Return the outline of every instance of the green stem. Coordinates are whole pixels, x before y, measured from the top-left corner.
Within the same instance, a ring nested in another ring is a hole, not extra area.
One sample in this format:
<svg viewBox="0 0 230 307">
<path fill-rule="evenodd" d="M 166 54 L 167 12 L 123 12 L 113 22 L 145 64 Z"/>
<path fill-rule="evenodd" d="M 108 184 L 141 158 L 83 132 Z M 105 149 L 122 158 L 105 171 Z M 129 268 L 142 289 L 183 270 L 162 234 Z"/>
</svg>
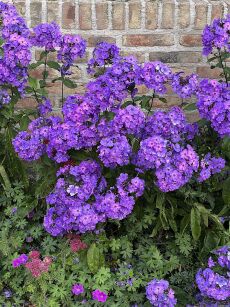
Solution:
<svg viewBox="0 0 230 307">
<path fill-rule="evenodd" d="M 218 50 L 219 57 L 222 69 L 223 69 L 223 73 L 225 78 L 226 83 L 228 86 L 228 80 L 224 65 L 223 66 L 223 62 L 220 50 Z"/>
</svg>

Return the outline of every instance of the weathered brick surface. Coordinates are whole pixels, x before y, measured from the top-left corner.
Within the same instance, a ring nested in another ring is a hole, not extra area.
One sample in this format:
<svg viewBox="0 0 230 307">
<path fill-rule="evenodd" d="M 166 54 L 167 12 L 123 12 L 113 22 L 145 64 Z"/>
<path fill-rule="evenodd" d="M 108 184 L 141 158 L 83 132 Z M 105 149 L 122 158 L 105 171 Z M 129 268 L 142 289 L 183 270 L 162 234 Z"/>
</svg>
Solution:
<svg viewBox="0 0 230 307">
<path fill-rule="evenodd" d="M 123 45 L 126 46 L 132 47 L 132 46 L 136 47 L 141 46 L 147 46 L 151 47 L 158 46 L 172 46 L 174 43 L 174 37 L 173 35 L 169 33 L 170 34 L 134 34 L 124 35 L 123 38 Z"/>
<path fill-rule="evenodd" d="M 183 0 L 179 2 L 178 9 L 178 23 L 181 29 L 187 28 L 190 24 L 190 2 L 187 0 L 188 1 L 183 1 Z"/>
<path fill-rule="evenodd" d="M 75 8 L 74 1 L 70 2 L 64 2 L 62 6 L 62 27 L 65 29 L 69 29 L 74 27 L 75 23 Z"/>
<path fill-rule="evenodd" d="M 163 5 L 162 14 L 162 19 L 161 28 L 164 29 L 172 29 L 174 27 L 175 17 L 175 5 L 174 1 L 169 2 L 165 1 L 164 1 Z"/>
<path fill-rule="evenodd" d="M 76 61 L 79 68 L 74 69 L 74 77 L 79 86 L 77 89 L 71 90 L 67 89 L 65 94 L 84 91 L 84 85 L 87 81 L 86 64 L 90 57 L 94 48 L 98 42 L 105 41 L 118 44 L 122 55 L 134 54 L 141 64 L 148 60 L 153 61 L 160 60 L 170 65 L 174 71 L 185 70 L 186 73 L 196 72 L 202 77 L 218 78 L 220 70 L 212 70 L 206 65 L 201 53 L 202 49 L 201 36 L 203 27 L 213 19 L 221 17 L 230 12 L 230 0 L 107 0 L 27 0 L 2 0 L 6 2 L 14 2 L 19 12 L 28 19 L 28 24 L 31 28 L 41 22 L 47 22 L 56 21 L 65 33 L 74 33 L 82 35 L 87 41 L 88 47 L 86 56 Z M 60 95 L 60 84 L 56 83 L 50 87 L 51 97 L 55 105 L 59 105 Z M 169 106 L 179 103 L 178 98 L 170 93 Z M 26 107 L 33 106 L 34 102 L 27 99 L 24 104 Z M 167 107 L 161 101 L 156 101 L 155 105 L 162 108 Z M 50 70 L 50 78 L 57 75 L 56 71 Z M 40 51 L 36 50 L 35 59 L 39 58 Z M 141 86 L 138 91 L 145 93 L 146 89 Z M 48 58 L 55 61 L 55 52 Z M 41 67 L 34 74 L 41 75 Z"/>
<path fill-rule="evenodd" d="M 96 6 L 96 19 L 97 29 L 100 30 L 107 29 L 108 27 L 108 3 L 97 3 Z"/>
<path fill-rule="evenodd" d="M 140 1 L 137 1 L 129 3 L 129 28 L 133 29 L 137 29 L 141 27 L 141 5 Z"/>
<path fill-rule="evenodd" d="M 122 2 L 117 1 L 116 3 L 115 0 L 112 4 L 112 28 L 115 30 L 123 30 L 125 27 L 125 4 Z"/>
</svg>

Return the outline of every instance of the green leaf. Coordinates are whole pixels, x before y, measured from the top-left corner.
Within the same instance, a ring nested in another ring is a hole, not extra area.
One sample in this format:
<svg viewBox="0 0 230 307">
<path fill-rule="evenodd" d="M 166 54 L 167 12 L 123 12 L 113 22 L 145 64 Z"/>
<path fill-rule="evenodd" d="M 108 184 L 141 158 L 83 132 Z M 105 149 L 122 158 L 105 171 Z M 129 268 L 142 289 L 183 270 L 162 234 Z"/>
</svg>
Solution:
<svg viewBox="0 0 230 307">
<path fill-rule="evenodd" d="M 29 69 L 33 70 L 34 69 L 38 67 L 43 64 L 45 63 L 41 61 L 38 61 L 38 62 L 30 64 L 29 67 Z"/>
<path fill-rule="evenodd" d="M 191 111 L 197 110 L 196 103 L 190 103 L 186 105 L 182 108 L 184 109 L 182 110 Z"/>
<path fill-rule="evenodd" d="M 208 249 L 206 250 L 210 251 L 214 249 L 218 246 L 220 241 L 220 237 L 218 235 L 215 231 L 208 231 L 205 237 L 204 241 L 204 245 L 205 249 Z"/>
<path fill-rule="evenodd" d="M 230 177 L 226 180 L 225 181 L 223 185 L 222 196 L 222 197 L 224 201 L 225 204 L 230 207 Z"/>
<path fill-rule="evenodd" d="M 73 89 L 77 87 L 77 85 L 75 84 L 76 83 L 71 80 L 66 78 L 65 78 L 63 82 L 66 87 L 71 88 Z"/>
<path fill-rule="evenodd" d="M 30 120 L 28 116 L 24 114 L 21 118 L 20 121 L 20 130 L 22 131 L 27 130 L 27 128 L 30 122 Z"/>
<path fill-rule="evenodd" d="M 92 243 L 90 247 L 87 252 L 87 263 L 90 270 L 93 274 L 96 274 L 98 271 L 100 267 L 102 262 L 101 259 L 102 256 L 100 251 L 98 247 L 97 247 L 95 243 Z"/>
<path fill-rule="evenodd" d="M 48 55 L 48 51 L 42 51 L 40 55 L 39 61 L 40 60 L 41 61 L 43 59 Z"/>
<path fill-rule="evenodd" d="M 30 75 L 28 80 L 30 87 L 36 90 L 38 88 L 38 84 L 39 84 L 37 79 L 36 78 L 32 78 Z"/>
<path fill-rule="evenodd" d="M 161 211 L 165 202 L 165 194 L 163 193 L 158 193 L 156 199 L 156 208 L 160 209 Z"/>
<path fill-rule="evenodd" d="M 196 208 L 192 208 L 190 218 L 191 218 L 190 223 L 191 223 L 191 227 L 192 235 L 195 240 L 198 240 L 200 236 L 201 232 L 201 219 L 199 210 Z"/>
<path fill-rule="evenodd" d="M 60 67 L 61 68 L 59 63 L 58 63 L 54 61 L 48 61 L 47 64 L 49 67 L 54 69 L 60 71 Z"/>
</svg>

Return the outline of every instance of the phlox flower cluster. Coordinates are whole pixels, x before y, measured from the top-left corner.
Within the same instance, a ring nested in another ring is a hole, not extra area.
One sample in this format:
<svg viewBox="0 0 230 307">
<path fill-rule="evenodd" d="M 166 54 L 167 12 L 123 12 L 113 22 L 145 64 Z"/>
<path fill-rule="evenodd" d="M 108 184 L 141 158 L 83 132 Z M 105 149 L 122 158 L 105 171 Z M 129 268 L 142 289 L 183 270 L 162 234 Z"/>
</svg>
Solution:
<svg viewBox="0 0 230 307">
<path fill-rule="evenodd" d="M 216 80 L 211 80 L 205 79 L 200 82 L 198 96 L 197 106 L 201 117 L 206 119 L 210 121 L 213 128 L 221 137 L 230 136 L 230 86 L 223 82 L 221 83 Z"/>
<path fill-rule="evenodd" d="M 82 37 L 78 35 L 73 35 L 67 34 L 62 37 L 62 39 L 60 45 L 60 49 L 58 50 L 57 59 L 63 63 L 64 67 L 64 72 L 66 73 L 70 66 L 72 66 L 75 60 L 79 57 L 83 57 L 85 53 L 86 46 L 86 42 L 82 38 Z"/>
<path fill-rule="evenodd" d="M 192 146 L 187 144 L 187 140 L 193 138 L 197 131 L 197 127 L 188 123 L 183 112 L 178 107 L 174 107 L 168 112 L 157 111 L 151 116 L 148 119 L 144 132 L 145 139 L 140 142 L 140 148 L 135 158 L 135 164 L 143 170 L 154 170 L 156 175 L 157 180 L 156 183 L 162 191 L 166 192 L 178 189 L 190 180 L 194 173 L 198 171 L 199 162 L 199 158 Z"/>
<path fill-rule="evenodd" d="M 141 71 L 140 79 L 141 79 L 140 83 L 143 83 L 147 88 L 152 89 L 156 92 L 154 93 L 162 94 L 166 93 L 166 84 L 172 77 L 172 72 L 170 68 L 166 65 L 160 62 L 160 61 L 157 61 L 153 62 L 145 63 Z"/>
<path fill-rule="evenodd" d="M 3 105 L 10 103 L 11 99 L 9 94 L 8 94 L 7 90 L 2 89 L 1 91 L 0 89 L 0 108 L 2 104 Z"/>
<path fill-rule="evenodd" d="M 44 219 L 44 228 L 50 233 L 55 236 L 60 235 L 72 230 L 82 233 L 95 229 L 98 223 L 103 222 L 108 218 L 116 218 L 121 219 L 130 214 L 135 203 L 135 197 L 143 195 L 144 185 L 144 181 L 136 177 L 129 182 L 128 176 L 125 176 L 126 181 L 122 181 L 122 190 L 120 184 L 120 176 L 117 180 L 117 185 L 107 190 L 107 183 L 105 179 L 102 175 L 102 171 L 100 165 L 96 162 L 92 160 L 86 160 L 75 166 L 71 165 L 64 166 L 57 174 L 63 178 L 59 178 L 54 190 L 47 198 L 47 203 L 51 205 Z"/>
<path fill-rule="evenodd" d="M 175 297 L 174 296 L 174 292 L 169 286 L 169 285 L 168 281 L 164 280 L 153 279 L 152 281 L 147 284 L 146 289 L 146 296 L 152 305 L 152 306 L 165 307 L 172 307 L 176 305 L 177 301 Z"/>
<path fill-rule="evenodd" d="M 196 275 L 196 282 L 202 296 L 219 301 L 224 301 L 230 298 L 230 246 L 224 246 L 212 252 L 216 255 L 217 260 L 216 261 L 211 257 L 209 258 L 208 263 L 208 268 L 203 269 L 199 269 Z"/>
<path fill-rule="evenodd" d="M 61 42 L 62 36 L 60 28 L 55 22 L 50 22 L 52 23 L 42 23 L 33 28 L 33 32 L 31 36 L 31 41 L 33 45 L 33 46 L 40 47 L 44 47 L 46 51 L 51 51 L 55 50 L 56 47 L 59 47 Z"/>
<path fill-rule="evenodd" d="M 87 86 L 87 97 L 99 106 L 101 111 L 110 110 L 116 108 L 129 94 L 133 97 L 137 92 L 136 85 L 138 85 L 141 68 L 137 61 L 135 57 L 131 56 L 116 59 L 111 67 L 109 67 L 105 73 L 99 77 L 94 81 L 89 82 Z"/>
<path fill-rule="evenodd" d="M 113 63 L 113 61 L 118 59 L 119 57 L 119 48 L 114 44 L 113 44 L 106 42 L 99 42 L 93 51 L 93 55 L 91 59 L 89 60 L 87 70 L 90 74 L 95 72 L 95 68 L 98 67 L 104 67 Z"/>
<path fill-rule="evenodd" d="M 203 54 L 206 55 L 206 56 L 215 51 L 215 49 L 222 49 L 222 48 L 227 51 L 230 52 L 230 14 L 223 19 L 215 19 L 211 25 L 206 25 L 206 26 L 203 31 L 202 39 L 203 45 Z"/>
<path fill-rule="evenodd" d="M 194 94 L 196 93 L 199 84 L 198 77 L 196 74 L 192 74 L 188 76 L 183 77 L 181 72 L 173 75 L 172 78 L 171 84 L 174 91 L 179 97 L 184 98 L 189 98 Z"/>
<path fill-rule="evenodd" d="M 138 177 L 136 173 L 144 174 L 148 170 L 152 175 L 152 181 L 164 192 L 174 191 L 189 182 L 192 177 L 201 171 L 200 178 L 209 179 L 208 172 L 212 175 L 220 171 L 225 161 L 213 157 L 207 164 L 207 156 L 200 162 L 199 157 L 192 145 L 193 140 L 198 131 L 198 125 L 188 123 L 184 113 L 179 107 L 174 107 L 167 111 L 157 111 L 150 115 L 137 106 L 134 99 L 127 105 L 122 105 L 123 101 L 128 97 L 134 98 L 137 91 L 137 85 L 143 84 L 157 93 L 163 94 L 166 90 L 166 83 L 172 81 L 172 86 L 179 96 L 189 98 L 197 88 L 197 75 L 192 75 L 184 78 L 180 73 L 174 76 L 168 66 L 160 62 L 145 63 L 142 68 L 134 57 L 120 57 L 112 44 L 99 44 L 93 54 L 95 61 L 110 64 L 105 73 L 87 84 L 85 93 L 81 95 L 72 95 L 67 98 L 62 108 L 62 117 L 50 116 L 51 106 L 50 101 L 45 98 L 43 102 L 39 107 L 40 117 L 32 121 L 28 127 L 27 131 L 20 132 L 13 141 L 14 147 L 20 158 L 29 161 L 37 160 L 45 154 L 60 165 L 56 186 L 47 198 L 47 202 L 50 206 L 44 220 L 45 229 L 55 236 L 64 234 L 71 231 L 76 231 L 82 233 L 95 230 L 98 224 L 109 219 L 123 219 L 132 212 L 136 199 L 143 194 L 144 181 Z M 229 90 L 226 86 L 215 81 L 202 80 L 198 95 L 198 106 L 203 117 L 208 118 L 221 135 L 227 134 L 228 126 L 228 112 Z M 84 55 L 85 45 L 80 37 L 65 36 L 62 47 L 56 47 L 61 61 L 69 68 L 72 64 L 75 58 Z M 87 156 L 93 156 L 94 160 L 90 159 L 83 161 L 78 165 L 72 161 L 74 151 L 87 151 Z M 109 171 L 116 172 L 116 183 L 108 184 L 103 174 Z M 129 166 L 136 174 L 121 173 L 121 167 Z"/>
<path fill-rule="evenodd" d="M 2 47 L 3 51 L 3 55 L 0 59 L 0 64 L 1 76 L 0 85 L 10 85 L 17 88 L 21 95 L 24 91 L 28 76 L 28 66 L 31 59 L 31 53 L 30 48 L 31 46 L 29 38 L 29 30 L 26 25 L 24 19 L 19 16 L 14 6 L 4 3 L 0 2 L 0 30 L 1 36 L 4 41 Z M 5 100 L 5 104 L 10 101 Z"/>
<path fill-rule="evenodd" d="M 60 28 L 55 22 L 50 23 L 44 23 L 40 24 L 33 28 L 33 32 L 31 36 L 31 41 L 33 45 L 39 47 L 43 47 L 47 53 L 51 51 L 57 51 L 57 58 L 63 65 L 61 69 L 62 76 L 72 73 L 68 70 L 73 64 L 75 60 L 79 57 L 83 57 L 85 53 L 86 46 L 86 42 L 81 36 L 68 34 L 62 35 Z"/>
<path fill-rule="evenodd" d="M 201 182 L 206 180 L 216 173 L 220 173 L 221 171 L 225 166 L 225 161 L 223 158 L 211 157 L 211 155 L 210 153 L 204 156 L 204 157 L 200 162 L 200 166 L 201 170 L 200 171 L 198 180 Z"/>
</svg>

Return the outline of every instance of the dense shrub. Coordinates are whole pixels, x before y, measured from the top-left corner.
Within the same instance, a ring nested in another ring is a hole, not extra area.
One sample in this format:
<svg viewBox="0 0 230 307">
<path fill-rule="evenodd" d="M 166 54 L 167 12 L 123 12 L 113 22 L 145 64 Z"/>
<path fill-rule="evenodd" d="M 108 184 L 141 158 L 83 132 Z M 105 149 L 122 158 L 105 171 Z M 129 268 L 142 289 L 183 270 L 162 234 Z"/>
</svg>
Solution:
<svg viewBox="0 0 230 307">
<path fill-rule="evenodd" d="M 87 43 L 78 35 L 63 35 L 55 23 L 38 25 L 30 33 L 24 21 L 17 13 L 13 6 L 0 3 L 1 35 L 1 103 L 0 118 L 2 138 L 0 155 L 1 195 L 0 245 L 1 261 L 0 302 L 5 306 L 82 306 L 181 306 L 198 303 L 205 304 L 219 302 L 230 304 L 230 233 L 229 229 L 230 199 L 229 161 L 230 155 L 230 70 L 226 63 L 229 58 L 230 16 L 222 20 L 215 20 L 212 25 L 205 28 L 203 35 L 204 55 L 212 54 L 208 60 L 213 68 L 220 67 L 224 71 L 219 80 L 200 79 L 197 75 L 184 76 L 182 72 L 174 74 L 167 65 L 157 61 L 140 65 L 133 56 L 122 57 L 117 46 L 103 42 L 97 45 L 88 64 L 89 81 L 84 94 L 77 94 L 66 97 L 65 87 L 73 88 L 77 86 L 71 76 L 75 61 L 85 53 Z M 60 83 L 62 92 L 60 112 L 54 112 L 48 95 L 50 83 Z M 37 110 L 17 110 L 16 103 L 25 96 L 33 97 L 38 103 Z M 169 86 L 182 100 L 182 107 L 167 108 L 166 94 Z M 31 47 L 43 48 L 39 61 L 31 63 Z M 197 112 L 201 117 L 193 124 L 186 119 L 187 112 Z M 163 111 L 154 109 L 156 99 L 163 101 L 166 107 Z M 44 69 L 40 80 L 31 76 L 38 67 Z M 145 86 L 150 92 L 143 96 L 138 94 L 139 85 Z M 52 80 L 50 70 L 55 70 L 60 76 Z M 56 61 L 50 60 L 50 54 Z"/>
</svg>

